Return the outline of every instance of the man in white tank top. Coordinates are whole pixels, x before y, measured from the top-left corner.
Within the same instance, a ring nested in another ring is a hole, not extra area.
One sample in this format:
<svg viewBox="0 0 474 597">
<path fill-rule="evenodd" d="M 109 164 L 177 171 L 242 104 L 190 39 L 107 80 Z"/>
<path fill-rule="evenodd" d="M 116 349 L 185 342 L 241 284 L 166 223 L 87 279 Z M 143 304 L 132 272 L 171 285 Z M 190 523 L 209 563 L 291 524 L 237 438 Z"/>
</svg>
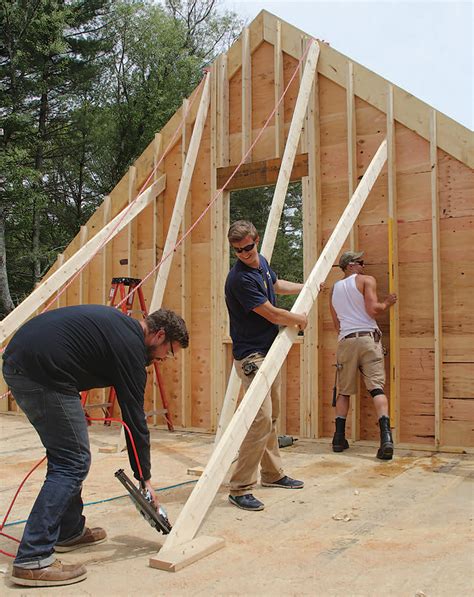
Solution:
<svg viewBox="0 0 474 597">
<path fill-rule="evenodd" d="M 350 402 L 350 395 L 356 394 L 358 378 L 356 371 L 360 370 L 367 388 L 373 399 L 380 428 L 380 445 L 376 457 L 383 460 L 391 460 L 394 449 L 388 410 L 388 400 L 384 391 L 385 377 L 384 358 L 380 332 L 375 317 L 388 309 L 397 301 L 396 294 L 389 294 L 383 302 L 379 302 L 376 290 L 376 281 L 374 277 L 363 274 L 364 262 L 361 258 L 364 252 L 347 251 L 340 256 L 339 265 L 344 273 L 344 278 L 334 284 L 330 297 L 330 309 L 334 325 L 338 333 L 337 362 L 337 381 L 338 393 L 335 406 L 336 412 L 336 428 L 332 443 L 334 452 L 341 452 L 349 447 L 345 434 L 345 424 Z"/>
</svg>

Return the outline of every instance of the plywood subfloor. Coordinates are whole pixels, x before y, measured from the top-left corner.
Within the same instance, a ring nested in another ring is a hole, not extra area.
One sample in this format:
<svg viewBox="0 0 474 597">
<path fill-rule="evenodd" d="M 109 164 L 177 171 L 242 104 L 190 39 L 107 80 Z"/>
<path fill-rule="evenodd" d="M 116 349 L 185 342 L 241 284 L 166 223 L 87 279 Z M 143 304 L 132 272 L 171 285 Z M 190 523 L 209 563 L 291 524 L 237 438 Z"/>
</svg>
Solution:
<svg viewBox="0 0 474 597">
<path fill-rule="evenodd" d="M 203 596 L 225 595 L 406 596 L 424 595 L 431 597 L 473 594 L 473 550 L 472 545 L 474 456 L 398 451 L 394 461 L 387 463 L 375 461 L 373 448 L 357 446 L 342 454 L 333 454 L 328 444 L 299 441 L 295 446 L 282 450 L 287 473 L 305 480 L 307 486 L 300 491 L 256 487 L 254 494 L 265 502 L 265 511 L 256 513 L 238 510 L 227 502 L 227 489 L 222 487 L 201 530 L 202 534 L 226 538 L 225 548 L 177 573 L 164 572 L 148 567 L 148 558 L 159 550 L 163 538 L 142 520 L 126 497 L 85 507 L 88 524 L 105 526 L 109 541 L 96 547 L 61 555 L 64 562 L 85 562 L 90 575 L 84 582 L 66 587 L 35 589 L 35 594 L 122 596 L 130 595 Z M 2 519 L 13 494 L 25 474 L 42 455 L 42 449 L 31 427 L 21 416 L 3 415 L 0 419 L 0 514 Z M 163 487 L 194 480 L 186 474 L 187 469 L 205 464 L 212 447 L 212 436 L 154 430 L 152 458 L 155 486 Z M 93 465 L 84 489 L 84 502 L 90 502 L 123 495 L 122 487 L 114 477 L 114 472 L 122 467 L 129 471 L 126 455 L 98 453 L 99 447 L 112 443 L 118 433 L 117 429 L 93 426 L 90 433 L 93 452 Z M 44 473 L 42 468 L 27 483 L 10 517 L 10 522 L 25 519 L 40 485 Z M 175 519 L 194 485 L 190 484 L 163 491 L 161 495 L 171 519 Z M 8 579 L 9 558 L 0 555 L 0 592 L 4 595 L 19 595 L 30 591 L 15 588 Z M 10 534 L 20 537 L 23 524 L 4 529 Z M 7 550 L 14 549 L 10 541 L 0 537 L 0 548 Z"/>
</svg>

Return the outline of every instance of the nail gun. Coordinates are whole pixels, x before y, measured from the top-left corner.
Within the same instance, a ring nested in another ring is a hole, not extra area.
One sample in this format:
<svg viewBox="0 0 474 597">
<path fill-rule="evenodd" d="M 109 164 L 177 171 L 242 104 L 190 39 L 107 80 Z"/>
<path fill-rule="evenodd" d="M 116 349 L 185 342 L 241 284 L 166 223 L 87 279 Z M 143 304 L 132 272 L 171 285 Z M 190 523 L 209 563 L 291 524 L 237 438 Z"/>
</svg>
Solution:
<svg viewBox="0 0 474 597">
<path fill-rule="evenodd" d="M 132 501 L 139 512 L 151 526 L 155 528 L 160 533 L 167 534 L 171 531 L 172 527 L 168 519 L 166 511 L 160 506 L 157 510 L 154 504 L 150 493 L 146 488 L 144 481 L 142 479 L 138 489 L 125 473 L 123 469 L 119 469 L 114 476 L 122 483 L 129 493 Z"/>
</svg>

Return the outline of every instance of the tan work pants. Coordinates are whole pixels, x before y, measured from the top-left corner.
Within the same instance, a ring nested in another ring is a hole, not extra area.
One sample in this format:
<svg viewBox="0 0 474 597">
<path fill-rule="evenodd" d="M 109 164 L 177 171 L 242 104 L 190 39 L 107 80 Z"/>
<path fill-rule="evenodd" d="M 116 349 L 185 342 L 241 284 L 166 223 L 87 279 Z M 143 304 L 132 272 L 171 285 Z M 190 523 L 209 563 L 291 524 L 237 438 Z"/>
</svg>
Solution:
<svg viewBox="0 0 474 597">
<path fill-rule="evenodd" d="M 284 476 L 278 444 L 276 425 L 280 409 L 281 379 L 279 372 L 270 390 L 266 396 L 240 448 L 238 459 L 230 481 L 230 495 L 239 496 L 250 493 L 257 481 L 258 468 L 261 464 L 261 477 L 262 481 L 270 483 L 280 479 Z M 255 372 L 248 376 L 244 374 L 242 367 L 248 361 L 254 362 L 259 368 L 264 360 L 264 354 L 251 355 L 240 361 L 234 361 L 237 373 L 242 382 L 244 389 L 247 390 L 255 376 Z"/>
</svg>

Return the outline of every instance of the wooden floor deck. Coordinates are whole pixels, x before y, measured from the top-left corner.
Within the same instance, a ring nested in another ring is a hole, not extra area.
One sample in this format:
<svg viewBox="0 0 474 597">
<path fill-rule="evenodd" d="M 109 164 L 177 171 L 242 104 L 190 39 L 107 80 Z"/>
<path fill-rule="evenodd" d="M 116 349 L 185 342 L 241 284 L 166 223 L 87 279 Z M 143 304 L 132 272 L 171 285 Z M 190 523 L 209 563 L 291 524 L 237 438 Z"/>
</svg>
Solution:
<svg viewBox="0 0 474 597">
<path fill-rule="evenodd" d="M 164 539 L 143 520 L 126 497 L 104 501 L 124 494 L 113 474 L 119 468 L 129 469 L 126 455 L 99 453 L 99 448 L 116 442 L 119 429 L 93 426 L 90 433 L 93 456 L 92 469 L 84 487 L 84 502 L 98 502 L 84 507 L 89 525 L 106 527 L 109 541 L 90 549 L 63 555 L 64 562 L 85 562 L 90 576 L 80 584 L 54 589 L 36 589 L 43 594 L 120 596 L 141 594 L 175 596 L 253 595 L 380 596 L 440 596 L 465 595 L 473 593 L 473 550 L 472 546 L 474 457 L 470 455 L 399 451 L 392 462 L 377 462 L 374 447 L 356 446 L 341 454 L 333 454 L 328 444 L 301 441 L 282 451 L 287 474 L 305 480 L 305 489 L 296 491 L 256 487 L 254 494 L 265 503 L 265 510 L 257 513 L 240 511 L 228 503 L 226 486 L 221 487 L 200 533 L 226 539 L 225 548 L 179 572 L 169 573 L 150 568 L 147 560 L 158 551 Z M 186 483 L 159 493 L 173 522 L 193 488 L 193 477 L 186 476 L 187 469 L 205 464 L 212 449 L 212 435 L 152 430 L 153 479 L 157 488 Z M 0 513 L 2 518 L 20 481 L 42 455 L 42 448 L 31 426 L 22 416 L 0 415 Z M 44 468 L 35 472 L 20 495 L 8 522 L 22 521 L 27 516 L 44 475 Z M 0 554 L 0 592 L 4 595 L 20 595 L 8 578 L 9 559 Z M 20 537 L 23 524 L 6 527 L 8 534 Z M 12 542 L 0 537 L 0 549 L 14 550 Z"/>
</svg>

